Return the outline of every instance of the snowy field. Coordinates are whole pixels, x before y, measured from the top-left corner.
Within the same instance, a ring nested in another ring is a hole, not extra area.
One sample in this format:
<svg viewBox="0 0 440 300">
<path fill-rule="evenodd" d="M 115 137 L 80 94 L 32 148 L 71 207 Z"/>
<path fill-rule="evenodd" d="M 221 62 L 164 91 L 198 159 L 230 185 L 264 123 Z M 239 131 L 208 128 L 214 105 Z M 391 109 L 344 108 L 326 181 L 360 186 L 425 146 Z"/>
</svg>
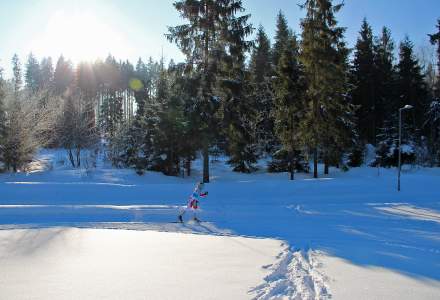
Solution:
<svg viewBox="0 0 440 300">
<path fill-rule="evenodd" d="M 250 239 L 239 237 L 222 237 L 207 235 L 196 235 L 180 233 L 168 233 L 149 231 L 53 228 L 49 229 L 12 230 L 0 232 L 0 240 L 5 241 L 0 248 L 1 263 L 0 280 L 0 289 L 1 299 L 182 299 L 242 299 L 252 294 L 252 287 L 256 287 L 263 279 L 266 272 L 261 266 L 270 264 L 275 256 L 283 249 L 279 242 L 267 239 Z"/>
<path fill-rule="evenodd" d="M 200 225 L 189 222 L 183 225 L 175 223 L 178 210 L 185 202 L 200 174 L 200 162 L 196 162 L 193 177 L 182 179 L 149 172 L 140 178 L 131 170 L 113 169 L 103 164 L 93 171 L 73 170 L 61 164 L 63 152 L 43 152 L 39 159 L 51 170 L 22 174 L 1 174 L 0 180 L 0 299 L 15 299 L 106 298 L 155 299 L 160 298 L 227 299 L 440 299 L 440 169 L 406 169 L 402 176 L 402 193 L 396 192 L 396 170 L 357 168 L 344 173 L 332 168 L 329 176 L 315 180 L 300 174 L 294 182 L 288 181 L 288 174 L 236 174 L 221 160 L 212 164 L 212 182 L 206 186 L 210 196 L 203 200 Z"/>
</svg>

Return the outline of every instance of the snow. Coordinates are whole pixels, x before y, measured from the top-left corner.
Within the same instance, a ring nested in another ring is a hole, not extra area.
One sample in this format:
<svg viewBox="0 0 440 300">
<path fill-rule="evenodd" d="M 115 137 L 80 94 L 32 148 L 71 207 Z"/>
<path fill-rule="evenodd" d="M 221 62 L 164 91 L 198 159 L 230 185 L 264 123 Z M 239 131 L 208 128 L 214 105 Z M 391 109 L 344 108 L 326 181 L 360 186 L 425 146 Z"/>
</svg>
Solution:
<svg viewBox="0 0 440 300">
<path fill-rule="evenodd" d="M 435 300 L 439 298 L 440 283 L 435 280 L 424 278 L 413 278 L 397 272 L 394 272 L 388 269 L 379 267 L 371 267 L 365 268 L 354 264 L 343 259 L 326 255 L 320 255 L 318 259 L 322 262 L 322 267 L 331 280 L 330 284 L 332 288 L 332 295 L 334 299 L 343 300 L 349 300 L 356 299 L 360 300 L 377 299 L 395 299 L 404 300 L 423 299 L 427 300 L 430 299 Z M 407 259 L 404 257 L 395 257 L 398 259 Z M 389 253 L 392 257 L 396 254 Z"/>
<path fill-rule="evenodd" d="M 252 297 L 251 289 L 261 282 L 266 272 L 261 266 L 269 264 L 282 249 L 278 241 L 266 239 L 253 239 L 238 237 L 225 237 L 146 231 L 89 229 L 52 228 L 48 229 L 28 229 L 0 231 L 0 267 L 0 299 L 63 299 L 67 298 L 86 299 L 239 299 Z"/>
<path fill-rule="evenodd" d="M 211 165 L 211 183 L 206 185 L 210 197 L 201 202 L 200 218 L 205 221 L 200 225 L 189 222 L 183 225 L 174 223 L 180 206 L 184 205 L 201 174 L 202 161 L 198 160 L 193 165 L 193 176 L 186 178 L 169 177 L 151 171 L 139 176 L 132 170 L 114 169 L 103 162 L 98 162 L 98 168 L 90 170 L 73 170 L 61 162 L 64 151 L 46 151 L 39 156 L 50 171 L 34 171 L 30 174 L 0 174 L 0 233 L 2 241 L 7 240 L 17 247 L 24 230 L 32 248 L 35 232 L 42 236 L 41 257 L 48 259 L 53 256 L 73 260 L 67 250 L 51 246 L 58 239 L 42 238 L 52 230 L 64 232 L 59 235 L 65 245 L 78 244 L 85 249 L 84 256 L 78 256 L 75 261 L 81 265 L 99 260 L 87 280 L 99 286 L 106 285 L 125 292 L 133 299 L 137 297 L 150 298 L 161 293 L 178 294 L 180 286 L 174 282 L 176 258 L 182 250 L 185 258 L 178 262 L 192 280 L 207 280 L 218 289 L 188 286 L 183 298 L 215 298 L 220 289 L 235 295 L 218 294 L 219 299 L 364 299 L 433 299 L 440 294 L 440 169 L 413 168 L 402 171 L 402 192 L 396 192 L 397 174 L 395 169 L 355 168 L 346 173 L 332 168 L 329 175 L 316 180 L 305 174 L 297 174 L 295 182 L 289 181 L 287 173 L 269 174 L 262 169 L 254 174 L 234 174 L 223 156 Z M 66 298 L 77 296 L 75 288 L 84 274 L 80 267 L 71 276 L 61 268 L 39 280 L 17 269 L 29 262 L 35 263 L 35 270 L 45 274 L 35 258 L 24 256 L 7 257 L 11 254 L 3 241 L 0 245 L 0 278 L 7 278 L 15 270 L 8 284 L 0 286 L 0 299 L 5 287 L 10 295 L 40 287 L 57 275 L 62 278 L 52 284 L 67 289 L 65 281 L 71 279 L 72 290 L 64 290 Z M 143 278 L 147 264 L 132 249 L 131 234 L 136 234 L 144 254 L 152 250 L 164 266 L 152 268 L 148 276 L 161 279 L 148 286 Z M 192 272 L 194 262 L 229 259 L 234 262 L 223 268 L 218 265 Z M 139 262 L 141 270 L 132 270 L 132 264 L 123 264 L 124 256 Z M 109 277 L 114 266 L 127 268 L 120 274 Z M 193 255 L 184 253 L 193 249 L 193 244 L 204 248 Z M 95 233 L 102 246 L 92 244 Z M 256 257 L 254 251 L 263 251 L 267 256 Z M 233 248 L 237 241 L 244 248 Z M 130 278 L 130 271 L 140 276 Z M 78 236 L 88 237 L 78 241 Z M 98 248 L 102 257 L 97 257 Z M 115 254 L 113 248 L 121 250 Z M 241 276 L 243 280 L 231 278 Z"/>
</svg>

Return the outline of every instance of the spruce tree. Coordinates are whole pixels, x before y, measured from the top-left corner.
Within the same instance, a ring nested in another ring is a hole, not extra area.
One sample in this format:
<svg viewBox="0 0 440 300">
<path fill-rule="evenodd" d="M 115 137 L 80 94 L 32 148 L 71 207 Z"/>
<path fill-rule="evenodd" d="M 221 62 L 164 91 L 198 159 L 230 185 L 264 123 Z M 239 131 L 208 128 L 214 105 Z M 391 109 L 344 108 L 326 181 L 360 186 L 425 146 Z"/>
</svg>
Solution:
<svg viewBox="0 0 440 300">
<path fill-rule="evenodd" d="M 271 48 L 270 41 L 266 34 L 262 25 L 260 25 L 256 34 L 256 38 L 255 43 L 253 47 L 250 62 L 250 67 L 252 79 L 253 83 L 258 84 L 264 84 L 272 73 L 271 60 Z"/>
<path fill-rule="evenodd" d="M 358 128 L 361 141 L 368 143 L 375 144 L 376 134 L 376 115 L 377 111 L 376 100 L 375 72 L 373 36 L 371 28 L 366 19 L 364 19 L 355 48 L 352 70 L 351 71 L 351 82 L 353 86 L 352 94 L 351 95 L 353 104 L 357 106 L 357 112 Z"/>
<path fill-rule="evenodd" d="M 375 106 L 376 128 L 378 128 L 377 135 L 382 135 L 382 129 L 393 122 L 397 121 L 397 115 L 396 115 L 399 105 L 399 96 L 397 93 L 397 81 L 396 83 L 397 75 L 394 66 L 394 51 L 395 47 L 389 28 L 383 27 L 381 35 L 375 39 L 374 48 L 375 84 L 375 96 L 376 102 Z"/>
<path fill-rule="evenodd" d="M 256 139 L 260 149 L 259 150 L 260 153 L 271 153 L 276 143 L 274 136 L 274 122 L 271 113 L 273 102 L 272 79 L 273 74 L 271 50 L 270 42 L 262 26 L 260 26 L 257 32 L 255 44 L 253 48 L 250 60 L 249 72 L 250 74 L 249 82 L 250 86 L 250 97 L 254 99 L 256 111 Z"/>
<path fill-rule="evenodd" d="M 229 25 L 226 29 L 225 40 L 229 45 L 229 56 L 224 62 L 222 66 L 222 77 L 221 86 L 223 91 L 222 100 L 223 124 L 227 139 L 227 151 L 230 156 L 229 164 L 233 166 L 233 171 L 240 172 L 249 173 L 256 170 L 255 164 L 257 159 L 255 136 L 256 114 L 255 105 L 253 99 L 249 97 L 250 92 L 249 83 L 249 74 L 245 67 L 245 63 L 246 53 L 251 49 L 252 43 L 246 41 L 246 37 L 252 32 L 252 27 L 248 23 L 249 15 L 245 15 L 238 18 L 235 23 Z"/>
<path fill-rule="evenodd" d="M 199 99 L 197 105 L 203 129 L 201 133 L 203 161 L 203 182 L 209 182 L 209 148 L 213 141 L 214 136 L 214 132 L 217 127 L 217 121 L 214 115 L 218 108 L 218 96 L 215 91 L 215 87 L 218 82 L 218 77 L 220 69 L 219 63 L 227 51 L 226 49 L 231 49 L 231 41 L 228 37 L 229 31 L 232 29 L 242 30 L 243 20 L 244 16 L 236 16 L 237 13 L 244 11 L 241 0 L 212 1 L 210 0 L 184 0 L 175 2 L 174 6 L 188 23 L 174 27 L 170 27 L 167 37 L 171 42 L 175 42 L 187 58 L 188 68 L 194 68 L 201 79 L 199 89 L 198 87 Z M 245 29 L 250 31 L 250 28 Z"/>
<path fill-rule="evenodd" d="M 200 123 L 201 121 L 198 113 L 196 104 L 198 100 L 197 88 L 200 84 L 200 77 L 193 72 L 187 72 L 187 64 L 181 63 L 170 69 L 172 76 L 171 101 L 178 112 L 179 117 L 182 113 L 180 124 L 181 134 L 179 141 L 184 167 L 186 171 L 187 176 L 191 176 L 191 166 L 192 162 L 195 158 L 196 151 L 202 147 L 202 142 L 199 138 L 201 129 Z"/>
<path fill-rule="evenodd" d="M 89 63 L 79 63 L 76 70 L 75 82 L 77 90 L 78 95 L 77 99 L 81 102 L 80 105 L 82 120 L 84 123 L 85 129 L 84 136 L 89 136 L 94 138 L 98 134 L 96 124 L 96 119 L 95 110 L 96 104 L 97 86 L 96 77 L 92 65 Z M 90 147 L 94 145 L 96 141 L 90 142 Z"/>
<path fill-rule="evenodd" d="M 279 66 L 279 61 L 281 57 L 284 50 L 284 47 L 288 44 L 289 36 L 289 30 L 288 26 L 287 21 L 282 11 L 279 11 L 277 18 L 276 26 L 275 41 L 272 51 L 272 62 L 275 69 Z"/>
<path fill-rule="evenodd" d="M 242 53 L 241 59 L 237 59 L 229 68 L 231 71 L 229 75 L 230 79 L 223 80 L 222 85 L 224 92 L 222 104 L 223 126 L 226 132 L 227 142 L 227 151 L 230 157 L 228 162 L 236 172 L 250 173 L 256 170 L 255 164 L 257 160 L 255 137 L 255 129 L 256 111 L 252 100 L 249 96 L 249 76 L 244 67 L 244 56 Z"/>
<path fill-rule="evenodd" d="M 0 68 L 0 165 L 0 171 L 1 171 L 3 163 L 4 163 L 4 151 L 6 139 L 6 114 L 5 110 L 4 101 L 5 94 L 4 89 L 3 70 L 4 69 Z"/>
<path fill-rule="evenodd" d="M 432 44 L 437 46 L 437 78 L 435 92 L 435 96 L 440 99 L 440 18 L 439 20 L 438 18 L 436 28 L 437 26 L 437 32 L 433 34 L 429 34 L 430 40 Z"/>
<path fill-rule="evenodd" d="M 109 143 L 111 149 L 112 147 L 112 141 L 118 130 L 123 117 L 122 97 L 119 95 L 122 88 L 121 79 L 121 74 L 120 65 L 113 56 L 109 55 L 106 59 L 102 66 L 103 70 L 102 79 L 102 87 L 100 91 L 100 118 L 99 116 L 101 130 Z M 113 153 L 111 151 L 111 157 L 114 157 Z"/>
<path fill-rule="evenodd" d="M 435 100 L 431 102 L 431 103 L 427 113 L 427 119 L 425 124 L 428 128 L 430 133 L 429 138 L 429 145 L 432 165 L 437 164 L 437 166 L 440 166 L 440 100 Z"/>
<path fill-rule="evenodd" d="M 168 73 L 164 68 L 163 58 L 160 63 L 161 67 L 159 77 L 156 82 L 156 92 L 154 104 L 150 107 L 154 109 L 152 112 L 157 116 L 157 122 L 154 126 L 154 133 L 151 138 L 153 142 L 151 155 L 152 159 L 152 170 L 162 171 L 165 175 L 178 175 L 180 171 L 178 147 L 179 132 L 179 128 L 177 124 L 177 117 L 175 109 L 170 102 L 170 94 Z"/>
<path fill-rule="evenodd" d="M 282 149 L 278 152 L 278 156 L 282 155 L 287 162 L 287 169 L 290 174 L 290 179 L 293 180 L 295 169 L 303 170 L 301 150 L 300 127 L 300 123 L 305 112 L 304 104 L 306 85 L 303 68 L 299 60 L 299 49 L 296 35 L 292 34 L 286 47 L 284 47 L 277 69 L 275 85 L 275 106 L 274 110 L 275 118 L 275 131 L 282 144 Z"/>
<path fill-rule="evenodd" d="M 43 58 L 40 65 L 41 73 L 40 72 L 41 75 L 40 88 L 46 88 L 51 89 L 53 88 L 54 72 L 51 56 L 46 58 Z"/>
<path fill-rule="evenodd" d="M 18 96 L 18 94 L 22 86 L 22 71 L 20 61 L 17 54 L 14 54 L 13 58 L 12 59 L 13 79 L 14 93 L 16 99 Z"/>
<path fill-rule="evenodd" d="M 329 0 L 307 0 L 302 7 L 307 11 L 306 16 L 301 23 L 302 28 L 301 61 L 304 65 L 307 83 L 307 111 L 301 123 L 302 138 L 313 154 L 314 166 L 314 177 L 318 178 L 318 151 L 321 150 L 325 165 L 325 173 L 328 172 L 329 163 L 339 163 L 341 151 L 350 139 L 350 134 L 349 130 L 352 126 L 350 116 L 352 109 L 346 98 L 347 90 L 348 70 L 347 59 L 348 51 L 343 40 L 344 28 L 338 26 L 334 15 L 342 8 L 342 4 L 335 5 Z"/>
<path fill-rule="evenodd" d="M 434 98 L 429 106 L 427 116 L 426 125 L 429 131 L 429 138 L 430 150 L 433 163 L 437 162 L 437 165 L 440 165 L 440 19 L 438 19 L 436 27 L 437 27 L 437 32 L 429 35 L 431 43 L 437 46 L 437 75 L 436 82 L 434 90 Z"/>
<path fill-rule="evenodd" d="M 56 67 L 54 73 L 54 87 L 56 94 L 61 95 L 71 86 L 74 82 L 75 77 L 72 64 L 69 60 L 65 60 L 64 56 L 60 56 L 57 62 Z"/>
<path fill-rule="evenodd" d="M 30 90 L 34 92 L 38 90 L 40 86 L 41 80 L 41 76 L 40 65 L 38 61 L 35 56 L 31 53 L 30 53 L 27 60 L 25 74 L 25 81 L 26 87 Z"/>
<path fill-rule="evenodd" d="M 412 105 L 413 109 L 408 114 L 410 117 L 405 118 L 406 120 L 405 124 L 408 125 L 413 134 L 422 129 L 425 118 L 425 113 L 427 110 L 427 92 L 426 85 L 420 64 L 414 54 L 413 44 L 407 36 L 400 44 L 399 58 L 399 62 L 397 66 L 398 76 L 398 82 L 399 108 L 403 107 L 406 105 Z"/>
</svg>

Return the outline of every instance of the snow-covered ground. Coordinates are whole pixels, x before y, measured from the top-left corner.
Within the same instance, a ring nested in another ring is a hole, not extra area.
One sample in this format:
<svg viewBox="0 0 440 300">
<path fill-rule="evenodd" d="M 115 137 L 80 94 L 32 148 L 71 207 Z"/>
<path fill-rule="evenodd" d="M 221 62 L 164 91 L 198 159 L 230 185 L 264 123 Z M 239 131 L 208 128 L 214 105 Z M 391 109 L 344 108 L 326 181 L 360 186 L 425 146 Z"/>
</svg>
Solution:
<svg viewBox="0 0 440 300">
<path fill-rule="evenodd" d="M 274 257 L 285 249 L 278 241 L 267 239 L 251 239 L 239 237 L 227 237 L 146 231 L 58 228 L 50 229 L 29 229 L 0 231 L 0 238 L 3 242 L 0 246 L 1 267 L 0 274 L 0 299 L 7 299 L 242 299 L 253 295 L 252 289 L 262 281 L 267 271 L 260 267 L 272 263 Z"/>
<path fill-rule="evenodd" d="M 175 271 L 199 285 L 200 280 L 207 280 L 218 289 L 199 287 L 188 286 L 183 298 L 238 299 L 256 298 L 261 299 L 439 299 L 440 291 L 440 169 L 406 169 L 402 175 L 402 192 L 396 192 L 396 170 L 390 169 L 358 168 L 345 173 L 332 168 L 330 175 L 316 180 L 302 174 L 292 183 L 286 174 L 268 174 L 263 171 L 250 175 L 233 173 L 222 159 L 212 164 L 212 181 L 207 187 L 210 196 L 202 203 L 201 224 L 175 224 L 177 211 L 185 202 L 200 174 L 200 162 L 196 160 L 193 177 L 181 179 L 150 172 L 138 177 L 132 170 L 114 169 L 101 163 L 96 170 L 72 170 L 62 163 L 64 152 L 48 151 L 41 153 L 40 160 L 52 170 L 27 174 L 6 174 L 0 175 L 0 271 L 0 298 L 39 298 L 25 291 L 36 291 L 46 284 L 53 284 L 66 298 L 74 297 L 85 267 L 101 254 L 89 277 L 97 286 L 108 285 L 119 291 L 133 290 L 129 298 L 152 298 L 162 291 L 175 296 L 184 281 L 175 284 Z M 33 248 L 34 235 L 48 235 L 59 230 L 58 239 L 41 238 L 37 244 L 39 252 L 23 250 L 14 256 L 12 249 Z M 127 256 L 138 262 L 136 269 L 127 264 L 124 276 L 109 275 L 113 267 L 119 268 Z M 66 265 L 55 268 L 59 261 L 53 260 L 54 268 L 45 274 L 43 261 L 50 260 L 50 256 L 67 259 Z M 40 280 L 31 280 L 33 274 L 21 269 L 27 263 L 33 266 L 32 272 L 48 275 Z M 196 261 L 224 261 L 225 267 L 220 264 L 199 264 L 200 269 L 191 267 Z M 151 264 L 148 275 L 163 281 L 149 286 L 146 270 Z M 163 266 L 154 265 L 147 251 L 153 251 Z M 69 249 L 80 238 L 83 252 Z M 143 246 L 137 250 L 128 251 L 134 239 Z M 123 250 L 114 251 L 112 243 L 122 244 Z M 174 271 L 175 260 L 183 270 Z M 103 245 L 92 242 L 94 234 Z M 151 244 L 154 249 L 138 250 Z M 45 298 L 59 298 L 46 293 Z M 70 268 L 73 263 L 81 264 L 76 268 Z M 58 273 L 61 279 L 51 278 Z"/>
</svg>

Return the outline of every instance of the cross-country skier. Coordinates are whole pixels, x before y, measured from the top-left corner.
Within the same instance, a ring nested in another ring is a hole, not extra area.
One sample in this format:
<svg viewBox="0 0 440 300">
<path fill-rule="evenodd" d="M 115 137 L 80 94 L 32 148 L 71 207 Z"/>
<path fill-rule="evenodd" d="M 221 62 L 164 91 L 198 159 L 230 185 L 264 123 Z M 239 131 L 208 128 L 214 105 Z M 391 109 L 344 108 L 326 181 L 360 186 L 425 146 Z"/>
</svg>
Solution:
<svg viewBox="0 0 440 300">
<path fill-rule="evenodd" d="M 182 207 L 181 211 L 178 217 L 179 221 L 179 222 L 183 223 L 183 216 L 186 212 L 187 210 L 192 211 L 193 215 L 193 220 L 197 222 L 201 222 L 200 221 L 197 217 L 196 213 L 199 208 L 199 204 L 200 198 L 205 198 L 208 194 L 208 192 L 203 192 L 204 185 L 203 182 L 198 182 L 193 192 L 190 196 L 186 207 Z"/>
</svg>

